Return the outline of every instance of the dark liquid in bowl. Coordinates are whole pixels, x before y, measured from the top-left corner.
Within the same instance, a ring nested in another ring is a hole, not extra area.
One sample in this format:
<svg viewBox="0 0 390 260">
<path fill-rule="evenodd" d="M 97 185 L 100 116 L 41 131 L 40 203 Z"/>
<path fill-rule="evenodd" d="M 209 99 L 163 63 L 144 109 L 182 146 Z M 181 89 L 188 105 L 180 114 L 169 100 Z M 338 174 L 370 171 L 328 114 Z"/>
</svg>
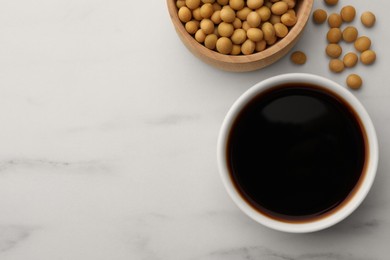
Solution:
<svg viewBox="0 0 390 260">
<path fill-rule="evenodd" d="M 227 154 L 231 177 L 237 189 L 243 198 L 255 209 L 270 217 L 289 222 L 299 222 L 313 220 L 335 210 L 351 197 L 362 177 L 366 159 L 366 138 L 359 119 L 353 110 L 341 99 L 320 87 L 294 83 L 274 88 L 256 97 L 240 112 L 233 125 L 229 136 Z"/>
</svg>

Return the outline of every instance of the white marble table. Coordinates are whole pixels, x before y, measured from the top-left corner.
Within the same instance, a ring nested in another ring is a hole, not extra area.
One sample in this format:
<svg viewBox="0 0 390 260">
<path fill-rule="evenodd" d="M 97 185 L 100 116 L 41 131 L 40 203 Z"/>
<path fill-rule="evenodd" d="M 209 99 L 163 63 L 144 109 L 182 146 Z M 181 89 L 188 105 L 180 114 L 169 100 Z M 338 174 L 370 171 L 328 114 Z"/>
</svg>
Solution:
<svg viewBox="0 0 390 260">
<path fill-rule="evenodd" d="M 359 65 L 355 70 L 365 78 L 365 87 L 355 93 L 370 113 L 375 124 L 380 142 L 381 159 L 376 181 L 370 194 L 361 207 L 345 221 L 326 231 L 303 235 L 294 235 L 273 231 L 259 225 L 240 212 L 227 195 L 219 178 L 216 162 L 216 141 L 220 125 L 230 105 L 246 90 L 260 80 L 283 73 L 304 72 L 319 74 L 343 83 L 347 73 L 336 76 L 328 72 L 324 53 L 326 27 L 307 26 L 305 35 L 295 49 L 305 50 L 309 56 L 309 62 L 303 67 L 294 67 L 287 58 L 262 71 L 238 74 L 223 72 L 205 65 L 186 50 L 177 37 L 168 16 L 164 0 L 142 1 L 108 0 L 0 0 L 0 180 L 0 260 L 7 260 L 213 260 L 217 259 L 304 260 L 390 260 L 390 121 L 389 48 L 390 2 L 386 0 L 341 0 L 343 4 L 354 3 L 360 11 L 371 9 L 378 15 L 378 23 L 375 29 L 361 32 L 372 37 L 379 61 L 370 68 Z M 316 7 L 322 6 L 322 1 L 316 0 Z"/>
</svg>

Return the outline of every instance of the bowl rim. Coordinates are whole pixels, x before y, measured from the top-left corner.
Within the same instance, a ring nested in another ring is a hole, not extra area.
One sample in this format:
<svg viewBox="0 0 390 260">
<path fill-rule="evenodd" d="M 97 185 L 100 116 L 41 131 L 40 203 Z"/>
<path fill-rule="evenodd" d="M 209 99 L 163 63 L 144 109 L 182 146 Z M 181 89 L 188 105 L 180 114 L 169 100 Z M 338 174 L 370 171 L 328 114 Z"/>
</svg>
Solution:
<svg viewBox="0 0 390 260">
<path fill-rule="evenodd" d="M 227 192 L 236 205 L 247 215 L 257 222 L 267 227 L 272 229 L 290 233 L 308 233 L 322 230 L 332 226 L 342 221 L 355 211 L 367 196 L 372 186 L 376 176 L 379 158 L 379 147 L 377 136 L 374 125 L 367 111 L 357 98 L 349 91 L 337 83 L 329 79 L 317 75 L 305 73 L 291 73 L 289 74 L 284 74 L 267 79 L 256 84 L 238 98 L 229 110 L 224 120 L 219 133 L 217 148 L 217 159 L 220 176 Z M 317 85 L 326 88 L 335 93 L 345 100 L 355 111 L 360 118 L 365 130 L 367 136 L 369 153 L 369 159 L 365 171 L 364 177 L 356 190 L 352 196 L 345 204 L 332 213 L 317 220 L 300 223 L 292 223 L 280 221 L 267 216 L 256 210 L 243 199 L 232 182 L 229 171 L 226 158 L 226 152 L 230 130 L 237 116 L 250 100 L 260 93 L 276 86 L 294 82 L 292 83 L 307 83 Z"/>
<path fill-rule="evenodd" d="M 177 0 L 167 0 L 168 10 L 172 21 L 176 29 L 182 38 L 182 40 L 193 46 L 199 52 L 211 59 L 218 60 L 227 63 L 244 64 L 249 62 L 261 60 L 269 58 L 279 53 L 283 49 L 289 46 L 289 44 L 295 40 L 301 34 L 305 27 L 309 19 L 313 5 L 314 0 L 300 0 L 303 9 L 298 12 L 297 18 L 297 22 L 292 28 L 287 35 L 287 36 L 280 40 L 275 44 L 268 48 L 260 52 L 248 55 L 228 55 L 222 54 L 214 50 L 211 50 L 207 48 L 202 44 L 196 41 L 194 37 L 187 32 L 183 24 L 180 20 L 178 16 L 178 9 L 175 3 Z"/>
</svg>

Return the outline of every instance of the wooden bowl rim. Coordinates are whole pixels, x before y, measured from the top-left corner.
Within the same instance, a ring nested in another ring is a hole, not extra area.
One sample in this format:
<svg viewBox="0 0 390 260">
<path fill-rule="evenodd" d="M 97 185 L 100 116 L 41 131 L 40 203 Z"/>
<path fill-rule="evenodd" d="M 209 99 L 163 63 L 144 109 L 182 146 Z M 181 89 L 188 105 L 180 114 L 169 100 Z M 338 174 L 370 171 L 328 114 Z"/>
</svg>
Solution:
<svg viewBox="0 0 390 260">
<path fill-rule="evenodd" d="M 298 12 L 303 14 L 299 16 L 296 24 L 292 28 L 289 32 L 287 36 L 280 40 L 275 44 L 268 48 L 260 52 L 248 55 L 228 55 L 222 54 L 216 51 L 208 49 L 202 44 L 196 41 L 194 37 L 187 32 L 183 24 L 180 20 L 178 16 L 178 10 L 176 4 L 176 0 L 167 0 L 168 10 L 169 12 L 174 25 L 178 31 L 183 36 L 183 40 L 188 42 L 195 48 L 209 58 L 215 60 L 221 61 L 227 63 L 241 64 L 251 62 L 263 60 L 276 54 L 281 50 L 285 48 L 300 35 L 301 32 L 304 28 L 310 16 L 313 5 L 313 0 L 300 0 L 303 9 Z M 178 23 L 180 26 L 175 25 Z"/>
</svg>

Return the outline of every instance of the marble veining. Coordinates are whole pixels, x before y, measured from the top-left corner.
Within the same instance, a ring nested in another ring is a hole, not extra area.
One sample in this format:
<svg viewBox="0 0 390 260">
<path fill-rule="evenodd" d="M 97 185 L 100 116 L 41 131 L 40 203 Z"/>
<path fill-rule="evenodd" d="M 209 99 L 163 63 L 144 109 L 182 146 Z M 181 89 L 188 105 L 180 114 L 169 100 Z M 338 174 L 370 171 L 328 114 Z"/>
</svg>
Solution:
<svg viewBox="0 0 390 260">
<path fill-rule="evenodd" d="M 71 171 L 81 173 L 100 173 L 109 171 L 109 167 L 100 161 L 80 161 L 76 162 L 66 161 L 58 161 L 42 159 L 10 159 L 8 160 L 0 161 L 0 174 L 14 171 L 24 169 L 22 170 L 41 169 L 53 169 L 51 170 L 67 169 L 69 174 Z"/>
<path fill-rule="evenodd" d="M 358 256 L 351 254 L 339 254 L 330 252 L 328 253 L 315 253 L 295 255 L 291 255 L 285 254 L 263 247 L 241 247 L 241 248 L 222 250 L 210 253 L 209 255 L 198 258 L 206 260 L 220 259 L 251 260 L 261 259 L 268 260 L 364 260 L 372 260 L 369 258 L 362 258 Z"/>
<path fill-rule="evenodd" d="M 29 238 L 35 229 L 35 228 L 23 226 L 7 225 L 3 225 L 5 226 L 0 225 L 0 255 L 5 252 L 9 250 L 11 250 L 18 246 L 18 244 L 22 243 Z"/>
</svg>

